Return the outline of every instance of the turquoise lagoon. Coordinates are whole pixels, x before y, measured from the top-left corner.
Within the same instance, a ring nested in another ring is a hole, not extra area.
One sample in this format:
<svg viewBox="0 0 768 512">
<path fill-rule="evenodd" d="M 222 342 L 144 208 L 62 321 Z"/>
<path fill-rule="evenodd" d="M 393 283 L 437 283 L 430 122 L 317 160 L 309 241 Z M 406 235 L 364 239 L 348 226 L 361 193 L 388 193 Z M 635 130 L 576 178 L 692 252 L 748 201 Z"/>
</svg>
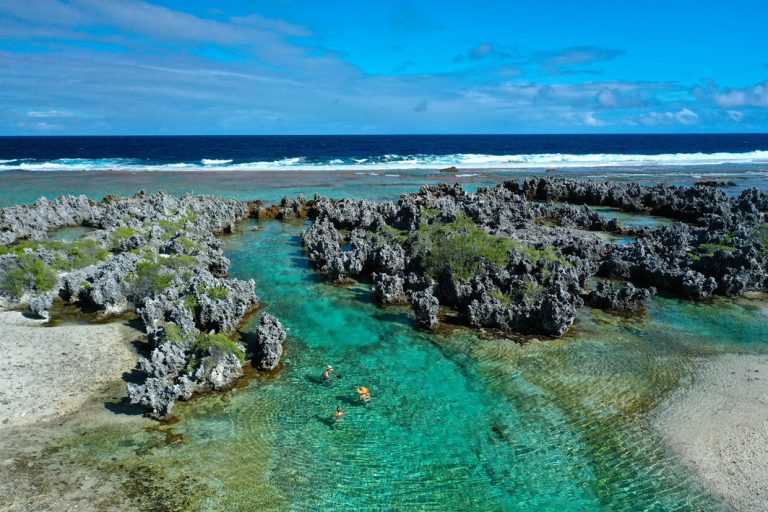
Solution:
<svg viewBox="0 0 768 512">
<path fill-rule="evenodd" d="M 254 279 L 265 310 L 278 316 L 289 331 L 283 363 L 275 373 L 249 376 L 242 386 L 224 394 L 205 396 L 178 406 L 176 421 L 158 428 L 138 429 L 131 424 L 100 425 L 56 438 L 46 450 L 45 459 L 85 467 L 106 475 L 143 508 L 154 510 L 314 510 L 338 507 L 353 510 L 558 510 L 715 510 L 719 509 L 677 465 L 649 426 L 653 407 L 672 390 L 689 382 L 702 359 L 726 352 L 768 352 L 768 315 L 764 300 L 741 300 L 696 304 L 658 296 L 644 313 L 629 318 L 583 308 L 572 330 L 563 339 L 509 339 L 450 325 L 436 334 L 415 330 L 408 308 L 380 308 L 374 303 L 368 283 L 334 287 L 309 268 L 300 244 L 301 223 L 247 221 L 237 233 L 223 238 L 234 278 Z M 343 376 L 328 386 L 320 383 L 319 375 L 329 363 Z M 367 386 L 374 397 L 368 406 L 356 402 L 356 387 Z M 330 419 L 338 404 L 348 413 L 340 424 Z M 256 314 L 243 330 L 246 343 L 258 319 Z M 389 197 L 375 188 L 356 195 Z M 345 187 L 331 189 L 341 195 Z"/>
</svg>

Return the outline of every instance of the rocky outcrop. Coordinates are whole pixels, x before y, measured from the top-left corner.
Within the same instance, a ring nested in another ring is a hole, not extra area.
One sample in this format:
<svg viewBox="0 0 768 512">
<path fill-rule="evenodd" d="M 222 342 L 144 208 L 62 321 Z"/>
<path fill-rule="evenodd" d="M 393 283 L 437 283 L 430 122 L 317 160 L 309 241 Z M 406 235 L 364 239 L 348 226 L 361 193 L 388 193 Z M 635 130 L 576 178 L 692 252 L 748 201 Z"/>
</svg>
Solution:
<svg viewBox="0 0 768 512">
<path fill-rule="evenodd" d="M 655 289 L 636 288 L 632 283 L 628 283 L 616 289 L 610 281 L 599 281 L 594 290 L 587 295 L 585 300 L 591 307 L 621 311 L 633 311 L 640 307 L 655 293 Z"/>
<path fill-rule="evenodd" d="M 7 305 L 27 304 L 32 313 L 47 318 L 54 296 L 108 316 L 133 309 L 144 324 L 152 353 L 140 362 L 139 369 L 145 380 L 129 385 L 130 400 L 148 407 L 153 417 L 162 418 L 170 413 L 176 400 L 189 398 L 197 391 L 224 389 L 241 375 L 245 352 L 242 346 L 230 336 L 258 304 L 253 282 L 226 278 L 229 262 L 215 233 L 232 232 L 238 222 L 250 214 L 245 203 L 209 196 L 149 194 L 142 193 L 126 198 L 110 196 L 98 204 L 81 197 L 61 197 L 53 201 L 42 199 L 30 206 L 0 209 L 0 244 L 26 239 L 23 244 L 13 245 L 0 256 L 0 302 Z M 87 241 L 48 243 L 45 239 L 47 230 L 80 223 L 98 228 Z"/>
<path fill-rule="evenodd" d="M 171 414 L 174 405 L 177 400 L 188 400 L 197 392 L 208 389 L 221 390 L 229 386 L 243 374 L 241 360 L 235 353 L 212 345 L 205 354 L 192 354 L 192 344 L 167 341 L 155 348 L 149 358 L 143 358 L 139 363 L 139 369 L 147 377 L 142 384 L 128 383 L 128 393 L 132 403 L 140 404 L 148 408 L 152 417 L 162 419 Z"/>
<path fill-rule="evenodd" d="M 437 304 L 458 310 L 470 325 L 532 334 L 563 335 L 572 323 L 578 307 L 585 303 L 597 308 L 622 311 L 639 309 L 658 289 L 693 300 L 707 300 L 715 293 L 732 295 L 768 289 L 768 222 L 768 195 L 751 188 L 732 198 L 716 187 L 643 186 L 638 184 L 571 180 L 549 177 L 507 182 L 469 194 L 458 185 L 424 185 L 418 193 L 401 196 L 397 203 L 346 200 L 338 201 L 317 197 L 307 205 L 314 222 L 302 235 L 310 262 L 331 280 L 372 279 L 376 298 L 382 306 L 411 301 L 419 326 L 435 327 Z M 658 228 L 630 228 L 591 209 L 590 205 L 609 206 L 629 212 L 653 213 L 689 222 Z M 593 233 L 606 233 L 634 239 L 635 243 L 615 244 Z M 588 283 L 596 277 L 625 283 L 615 288 L 608 281 L 600 281 L 594 289 Z"/>
<path fill-rule="evenodd" d="M 278 319 L 270 314 L 265 313 L 261 319 L 255 334 L 255 349 L 253 359 L 253 366 L 260 370 L 274 370 L 278 365 L 283 352 L 283 346 L 286 336 L 286 331 Z"/>
<path fill-rule="evenodd" d="M 434 330 L 438 325 L 438 320 L 437 316 L 439 309 L 439 300 L 427 290 L 415 292 L 412 297 L 412 306 L 418 325 L 427 329 Z"/>
</svg>

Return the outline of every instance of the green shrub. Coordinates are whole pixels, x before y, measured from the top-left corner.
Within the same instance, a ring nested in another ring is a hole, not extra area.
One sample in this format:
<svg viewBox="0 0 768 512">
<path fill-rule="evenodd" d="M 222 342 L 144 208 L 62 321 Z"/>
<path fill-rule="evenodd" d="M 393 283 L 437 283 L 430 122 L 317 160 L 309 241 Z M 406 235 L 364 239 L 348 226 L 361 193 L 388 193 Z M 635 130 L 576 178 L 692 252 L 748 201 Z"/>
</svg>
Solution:
<svg viewBox="0 0 768 512">
<path fill-rule="evenodd" d="M 118 250 L 121 240 L 129 238 L 137 233 L 137 231 L 131 228 L 125 227 L 119 227 L 110 233 L 110 237 L 111 247 Z"/>
<path fill-rule="evenodd" d="M 184 340 L 180 327 L 176 324 L 172 322 L 165 323 L 164 330 L 166 337 L 166 342 L 173 342 L 178 343 Z"/>
<path fill-rule="evenodd" d="M 410 244 L 413 254 L 420 259 L 427 274 L 434 279 L 450 269 L 459 280 L 466 280 L 480 271 L 482 260 L 503 268 L 509 262 L 509 251 L 522 247 L 519 242 L 510 238 L 489 235 L 483 230 L 477 227 L 469 217 L 460 216 L 454 223 L 435 223 L 422 225 L 416 233 L 411 236 Z"/>
<path fill-rule="evenodd" d="M 175 273 L 167 273 L 165 266 L 153 261 L 142 261 L 137 265 L 136 272 L 133 279 L 133 283 L 136 288 L 136 293 L 140 296 L 146 293 L 157 294 L 168 288 L 171 282 L 175 277 Z"/>
<path fill-rule="evenodd" d="M 512 304 L 513 300 L 512 298 L 506 295 L 499 290 L 495 289 L 488 294 L 492 297 L 500 301 L 505 307 L 509 307 Z"/>
<path fill-rule="evenodd" d="M 163 239 L 169 240 L 175 236 L 177 232 L 183 229 L 185 224 L 185 220 L 183 218 L 182 220 L 176 221 L 161 220 L 157 222 L 159 226 L 163 231 Z"/>
<path fill-rule="evenodd" d="M 83 240 L 77 240 L 67 244 L 64 244 L 60 251 L 63 255 L 56 257 L 55 266 L 61 270 L 68 271 L 81 268 L 95 264 L 108 258 L 110 254 L 107 250 L 103 249 L 99 243 L 94 240 L 87 239 Z"/>
<path fill-rule="evenodd" d="M 185 296 L 184 301 L 185 308 L 194 314 L 197 314 L 197 309 L 201 306 L 197 298 L 194 294 L 189 294 Z"/>
<path fill-rule="evenodd" d="M 186 254 L 193 253 L 196 249 L 196 244 L 190 239 L 186 237 L 180 237 L 175 240 L 183 247 L 183 249 Z"/>
<path fill-rule="evenodd" d="M 761 252 L 764 256 L 768 254 L 768 223 L 763 223 L 755 229 L 755 237 L 756 241 L 762 245 L 763 249 Z"/>
<path fill-rule="evenodd" d="M 23 254 L 18 257 L 19 268 L 11 270 L 5 274 L 0 282 L 0 290 L 13 297 L 19 297 L 27 290 L 34 290 L 40 292 L 46 292 L 52 290 L 58 282 L 58 278 L 54 270 L 37 256 L 27 254 Z"/>
<path fill-rule="evenodd" d="M 187 267 L 194 267 L 197 263 L 197 259 L 192 256 L 182 255 L 159 259 L 161 264 L 166 267 L 172 269 L 181 269 Z"/>
<path fill-rule="evenodd" d="M 702 251 L 707 255 L 714 255 L 718 250 L 722 250 L 728 253 L 733 253 L 736 249 L 732 247 L 726 245 L 716 244 L 703 244 L 698 247 Z"/>
<path fill-rule="evenodd" d="M 209 355 L 209 349 L 213 347 L 221 349 L 237 356 L 241 363 L 245 363 L 245 355 L 236 342 L 223 333 L 207 334 L 200 333 L 192 344 L 192 351 L 194 358 L 200 361 Z"/>
<path fill-rule="evenodd" d="M 210 299 L 215 300 L 225 300 L 228 296 L 230 290 L 226 287 L 220 286 L 222 287 L 214 287 L 207 289 L 205 293 Z"/>
</svg>

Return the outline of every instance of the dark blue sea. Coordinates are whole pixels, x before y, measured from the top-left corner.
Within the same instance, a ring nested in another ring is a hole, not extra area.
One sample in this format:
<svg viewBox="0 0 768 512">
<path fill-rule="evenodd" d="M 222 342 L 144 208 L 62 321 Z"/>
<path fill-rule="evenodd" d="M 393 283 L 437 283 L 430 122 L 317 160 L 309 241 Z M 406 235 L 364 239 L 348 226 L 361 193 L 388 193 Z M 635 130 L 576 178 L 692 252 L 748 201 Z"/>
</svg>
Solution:
<svg viewBox="0 0 768 512">
<path fill-rule="evenodd" d="M 0 137 L 0 206 L 32 202 L 42 196 L 51 197 L 61 194 L 85 194 L 95 199 L 111 194 L 129 195 L 141 190 L 181 194 L 189 192 L 212 194 L 244 200 L 259 199 L 275 202 L 285 196 L 320 194 L 365 199 L 396 199 L 400 194 L 414 192 L 423 184 L 440 182 L 459 183 L 470 191 L 507 180 L 540 175 L 554 175 L 582 179 L 628 180 L 648 184 L 663 182 L 688 185 L 704 180 L 730 181 L 729 195 L 750 187 L 765 188 L 768 181 L 768 134 L 720 135 L 507 135 L 373 136 L 248 136 Z M 437 171 L 455 166 L 459 171 L 449 173 Z"/>
<path fill-rule="evenodd" d="M 451 165 L 464 169 L 513 169 L 610 167 L 735 165 L 768 164 L 768 134 L 700 134 L 696 135 L 470 135 L 356 136 L 197 136 L 53 137 L 0 137 L 0 170 L 91 170 L 95 169 L 190 170 L 377 170 L 438 169 Z"/>
</svg>

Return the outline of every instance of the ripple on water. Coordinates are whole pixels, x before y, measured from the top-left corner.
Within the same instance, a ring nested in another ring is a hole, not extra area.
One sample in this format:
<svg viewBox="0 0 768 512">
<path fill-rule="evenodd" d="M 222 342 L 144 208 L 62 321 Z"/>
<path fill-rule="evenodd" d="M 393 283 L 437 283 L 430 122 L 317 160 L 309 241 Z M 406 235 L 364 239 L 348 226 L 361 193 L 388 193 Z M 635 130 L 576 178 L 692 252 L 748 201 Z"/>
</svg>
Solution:
<svg viewBox="0 0 768 512">
<path fill-rule="evenodd" d="M 406 310 L 376 308 L 365 286 L 346 288 L 321 283 L 301 258 L 297 226 L 269 221 L 256 231 L 225 239 L 233 275 L 256 280 L 259 295 L 290 330 L 282 372 L 254 379 L 245 387 L 223 395 L 211 395 L 178 407 L 179 421 L 172 427 L 182 440 L 168 445 L 154 440 L 142 451 L 117 448 L 116 436 L 90 440 L 82 463 L 131 466 L 139 463 L 177 478 L 192 475 L 205 491 L 198 508 L 210 510 L 312 510 L 336 505 L 355 510 L 681 510 L 714 508 L 673 464 L 649 430 L 645 414 L 672 389 L 691 378 L 698 356 L 729 350 L 765 350 L 768 328 L 750 304 L 724 302 L 699 306 L 658 298 L 643 317 L 626 318 L 584 309 L 573 332 L 561 340 L 533 342 L 523 346 L 457 328 L 450 333 L 428 334 L 413 330 Z M 319 374 L 329 362 L 343 375 L 329 386 L 319 384 Z M 354 390 L 362 385 L 372 389 L 373 401 L 368 406 L 357 403 Z M 337 403 L 348 413 L 339 425 L 330 419 Z"/>
</svg>

